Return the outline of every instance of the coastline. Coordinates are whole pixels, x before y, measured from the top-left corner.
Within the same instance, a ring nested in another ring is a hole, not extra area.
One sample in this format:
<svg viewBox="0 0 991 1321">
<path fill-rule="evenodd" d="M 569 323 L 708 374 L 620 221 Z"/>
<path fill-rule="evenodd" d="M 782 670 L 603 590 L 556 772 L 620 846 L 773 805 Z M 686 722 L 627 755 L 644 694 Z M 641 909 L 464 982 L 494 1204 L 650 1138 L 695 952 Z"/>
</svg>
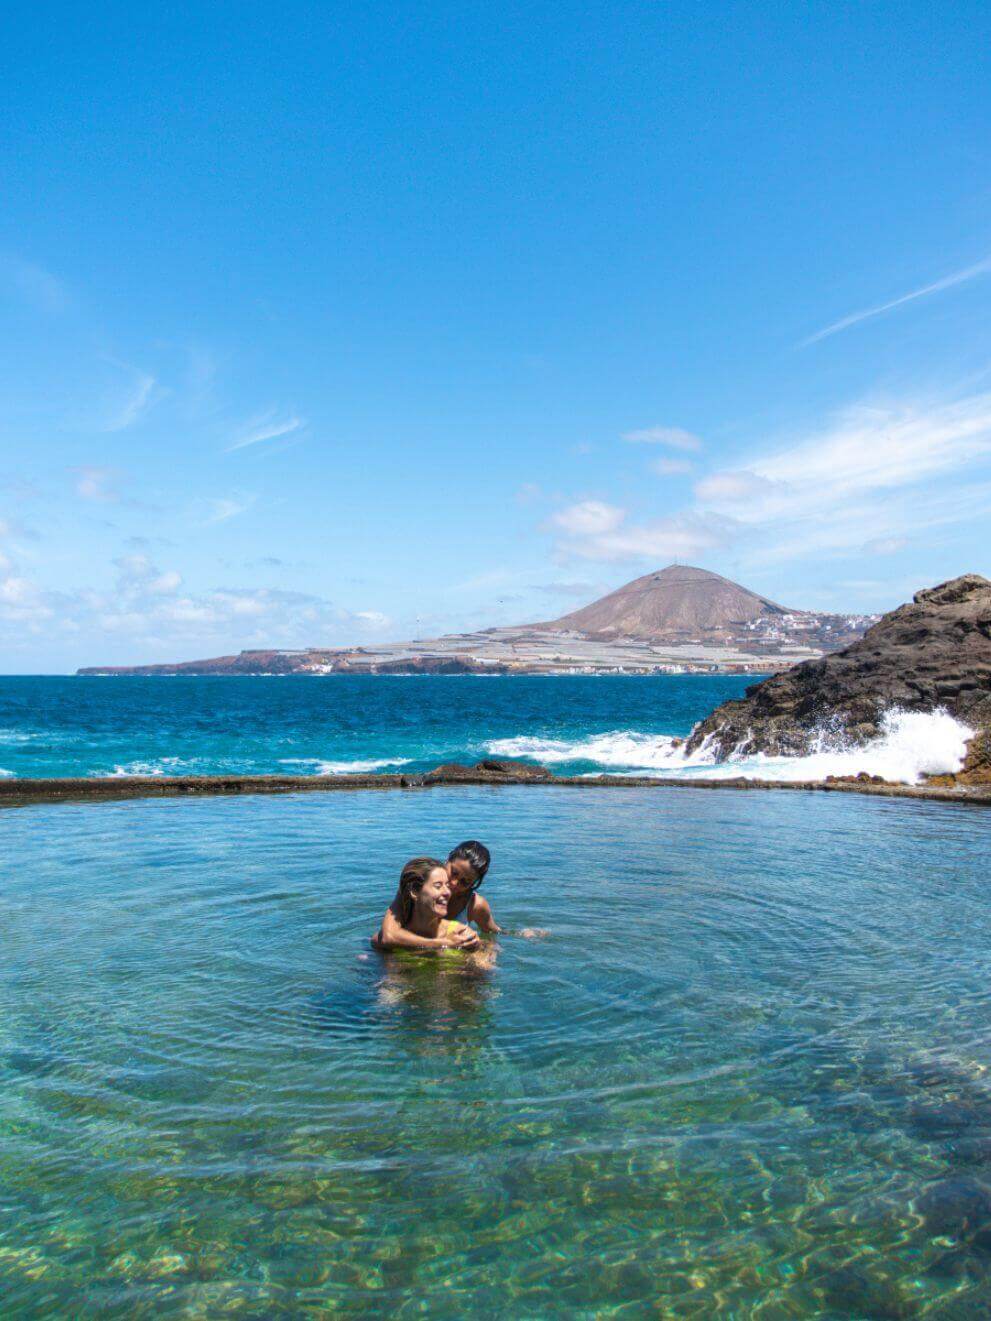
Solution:
<svg viewBox="0 0 991 1321">
<path fill-rule="evenodd" d="M 468 767 L 455 767 L 417 775 L 369 773 L 322 776 L 291 775 L 123 776 L 0 780 L 0 807 L 38 803 L 116 801 L 148 797 L 190 797 L 365 790 L 423 790 L 458 787 L 540 786 L 547 788 L 683 788 L 717 790 L 834 792 L 991 806 L 991 785 L 915 785 L 849 780 L 773 781 L 749 779 L 669 778 L 611 775 L 582 777 L 556 776 L 542 768 L 530 767 L 528 773 L 499 774 Z"/>
</svg>

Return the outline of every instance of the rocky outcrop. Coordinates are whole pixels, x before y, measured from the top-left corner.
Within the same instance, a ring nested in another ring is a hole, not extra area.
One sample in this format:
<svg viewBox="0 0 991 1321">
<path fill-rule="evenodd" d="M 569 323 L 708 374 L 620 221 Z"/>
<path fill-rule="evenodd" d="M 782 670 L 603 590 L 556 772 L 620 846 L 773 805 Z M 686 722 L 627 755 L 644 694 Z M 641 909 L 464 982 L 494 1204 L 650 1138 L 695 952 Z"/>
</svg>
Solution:
<svg viewBox="0 0 991 1321">
<path fill-rule="evenodd" d="M 483 760 L 472 766 L 456 763 L 447 763 L 436 768 L 423 777 L 423 782 L 428 785 L 457 783 L 488 784 L 547 782 L 555 779 L 553 773 L 541 766 L 517 760 Z"/>
<path fill-rule="evenodd" d="M 962 777 L 976 783 L 991 772 L 991 581 L 973 573 L 917 593 L 913 601 L 886 615 L 857 642 L 842 651 L 803 664 L 748 688 L 744 698 L 724 703 L 695 728 L 685 747 L 690 754 L 707 741 L 721 760 L 735 752 L 763 752 L 774 755 L 806 753 L 814 737 L 824 729 L 858 745 L 879 734 L 883 713 L 892 708 L 927 711 L 941 707 L 977 730 Z"/>
</svg>

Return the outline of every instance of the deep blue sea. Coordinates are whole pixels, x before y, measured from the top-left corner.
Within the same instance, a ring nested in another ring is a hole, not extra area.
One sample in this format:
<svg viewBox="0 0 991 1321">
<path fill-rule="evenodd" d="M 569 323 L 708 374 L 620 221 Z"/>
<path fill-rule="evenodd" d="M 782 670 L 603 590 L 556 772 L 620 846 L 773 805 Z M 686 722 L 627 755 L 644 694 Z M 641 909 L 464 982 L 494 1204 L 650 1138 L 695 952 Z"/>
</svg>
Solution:
<svg viewBox="0 0 991 1321">
<path fill-rule="evenodd" d="M 911 783 L 924 774 L 958 770 L 969 731 L 945 713 L 891 712 L 882 734 L 865 748 L 849 749 L 824 729 L 807 757 L 774 758 L 750 754 L 719 765 L 705 748 L 687 761 L 677 743 L 720 702 L 742 695 L 751 680 L 742 676 L 694 676 L 360 677 L 356 676 L 133 678 L 0 677 L 0 777 L 217 774 L 341 774 L 349 772 L 421 772 L 447 761 L 473 762 L 486 757 L 522 758 L 574 775 L 635 773 L 663 777 L 721 778 L 727 775 L 800 780 L 864 771 Z"/>
<path fill-rule="evenodd" d="M 26 806 L 0 809 L 3 867 L 0 908 L 0 1312 L 6 1318 L 418 1317 L 979 1318 L 991 1315 L 991 818 L 985 808 L 821 794 L 539 786 Z M 479 836 L 494 852 L 485 891 L 506 933 L 490 944 L 488 968 L 464 958 L 379 957 L 366 945 L 409 854 L 444 851 L 464 836 Z M 316 697 L 341 687 L 273 682 L 270 713 L 297 690 Z M 438 709 L 439 752 L 463 749 Z M 118 702 L 126 684 L 68 688 Z M 104 747 L 79 715 L 65 726 Z M 183 687 L 169 682 L 153 690 L 175 702 Z M 203 685 L 195 704 L 215 732 Z"/>
<path fill-rule="evenodd" d="M 256 773 L 329 774 L 353 771 L 426 770 L 446 760 L 473 761 L 492 755 L 530 757 L 574 773 L 660 768 L 670 761 L 672 736 L 682 736 L 717 704 L 744 691 L 747 679 L 714 676 L 518 677 L 306 677 L 75 678 L 31 677 L 0 678 L 0 772 L 16 776 Z"/>
</svg>

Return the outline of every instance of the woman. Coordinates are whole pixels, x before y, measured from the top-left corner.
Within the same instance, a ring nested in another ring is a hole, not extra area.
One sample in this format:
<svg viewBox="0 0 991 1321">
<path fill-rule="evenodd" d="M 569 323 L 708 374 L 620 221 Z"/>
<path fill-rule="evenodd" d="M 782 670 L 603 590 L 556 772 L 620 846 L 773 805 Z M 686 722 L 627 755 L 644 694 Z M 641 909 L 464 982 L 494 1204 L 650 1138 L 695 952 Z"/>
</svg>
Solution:
<svg viewBox="0 0 991 1321">
<path fill-rule="evenodd" d="M 403 949 L 430 952 L 454 949 L 470 951 L 478 948 L 479 938 L 471 928 L 446 917 L 451 894 L 451 885 L 445 865 L 437 859 L 421 857 L 408 861 L 402 871 L 397 895 L 386 916 L 394 919 L 383 925 L 372 941 L 374 947 L 381 950 Z"/>
</svg>

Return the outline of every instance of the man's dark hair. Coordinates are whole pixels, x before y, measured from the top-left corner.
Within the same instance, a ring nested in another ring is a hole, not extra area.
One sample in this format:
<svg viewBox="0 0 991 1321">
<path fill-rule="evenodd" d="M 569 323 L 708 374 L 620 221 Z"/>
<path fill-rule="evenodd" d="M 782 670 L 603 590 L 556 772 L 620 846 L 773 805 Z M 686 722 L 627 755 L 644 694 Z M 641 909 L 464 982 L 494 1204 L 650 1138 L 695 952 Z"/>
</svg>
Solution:
<svg viewBox="0 0 991 1321">
<path fill-rule="evenodd" d="M 448 862 L 461 861 L 467 861 L 475 874 L 474 887 L 478 887 L 484 878 L 490 865 L 491 857 L 489 850 L 480 842 L 473 840 L 461 842 L 448 854 Z"/>
</svg>

